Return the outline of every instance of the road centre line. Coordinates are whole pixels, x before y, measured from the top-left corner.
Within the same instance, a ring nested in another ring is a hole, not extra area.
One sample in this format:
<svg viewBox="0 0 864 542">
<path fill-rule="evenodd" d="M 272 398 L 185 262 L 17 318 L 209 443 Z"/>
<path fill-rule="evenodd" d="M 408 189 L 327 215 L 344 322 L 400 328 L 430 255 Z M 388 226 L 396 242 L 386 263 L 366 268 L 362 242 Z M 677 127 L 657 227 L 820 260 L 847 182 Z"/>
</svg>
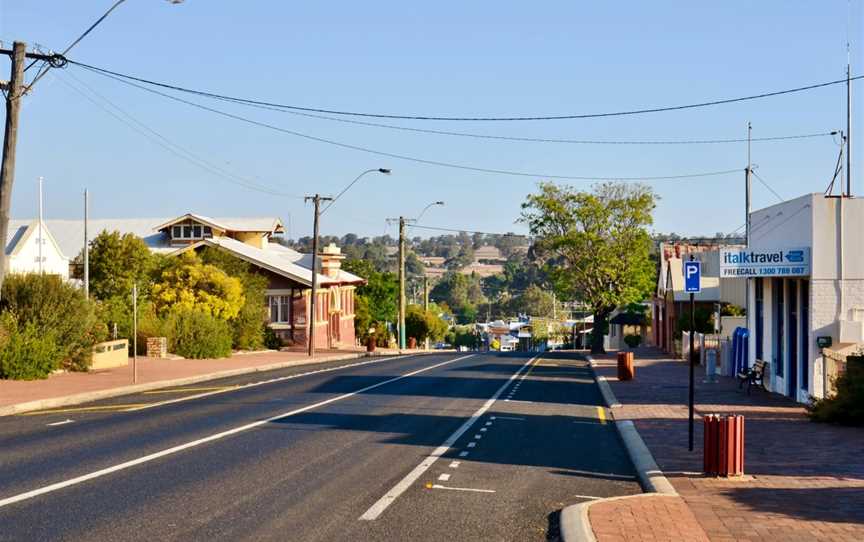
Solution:
<svg viewBox="0 0 864 542">
<path fill-rule="evenodd" d="M 0 500 L 0 508 L 75 485 L 142 464 L 236 434 L 339 401 L 433 369 L 472 357 L 474 353 L 448 360 L 397 376 L 375 384 L 303 407 L 240 426 L 153 453 L 106 468 L 9 497 Z"/>
<path fill-rule="evenodd" d="M 297 374 L 280 377 L 229 387 L 225 389 L 210 391 L 198 394 L 152 403 L 147 403 L 125 410 L 131 412 L 182 402 L 188 401 L 233 391 L 244 390 L 259 386 L 303 377 L 323 373 L 329 372 L 372 364 L 398 360 L 417 356 L 409 355 L 387 357 L 333 367 L 329 367 Z"/>
<path fill-rule="evenodd" d="M 481 407 L 438 447 L 391 489 L 368 509 L 359 519 L 369 521 L 375 520 L 403 493 L 434 464 L 437 459 L 447 453 L 456 441 L 466 432 L 486 413 L 509 385 L 528 367 L 540 357 L 538 356 L 530 359 L 517 370 Z M 459 457 L 466 457 L 469 453 L 465 451 L 459 453 Z"/>
<path fill-rule="evenodd" d="M 239 387 L 239 385 L 233 385 L 231 386 L 196 387 L 177 388 L 153 390 L 142 392 L 146 395 L 155 394 L 163 394 L 178 393 L 198 391 L 198 392 L 211 391 L 222 391 Z"/>
<path fill-rule="evenodd" d="M 67 407 L 52 409 L 38 411 L 26 412 L 18 414 L 22 416 L 31 416 L 62 413 L 79 412 L 119 411 L 126 411 L 131 408 L 136 407 L 140 407 L 146 403 L 135 403 L 133 404 L 120 404 L 104 405 L 85 407 Z"/>
</svg>

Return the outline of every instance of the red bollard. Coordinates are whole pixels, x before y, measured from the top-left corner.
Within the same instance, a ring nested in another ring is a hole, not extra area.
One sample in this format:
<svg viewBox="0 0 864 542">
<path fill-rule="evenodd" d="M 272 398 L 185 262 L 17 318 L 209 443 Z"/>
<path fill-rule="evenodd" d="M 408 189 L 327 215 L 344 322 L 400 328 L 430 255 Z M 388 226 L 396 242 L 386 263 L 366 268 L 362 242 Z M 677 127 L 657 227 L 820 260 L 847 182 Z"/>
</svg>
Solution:
<svg viewBox="0 0 864 542">
<path fill-rule="evenodd" d="M 744 475 L 744 416 L 729 416 L 707 415 L 702 418 L 704 424 L 703 445 L 703 470 L 705 474 L 725 477 Z"/>
</svg>

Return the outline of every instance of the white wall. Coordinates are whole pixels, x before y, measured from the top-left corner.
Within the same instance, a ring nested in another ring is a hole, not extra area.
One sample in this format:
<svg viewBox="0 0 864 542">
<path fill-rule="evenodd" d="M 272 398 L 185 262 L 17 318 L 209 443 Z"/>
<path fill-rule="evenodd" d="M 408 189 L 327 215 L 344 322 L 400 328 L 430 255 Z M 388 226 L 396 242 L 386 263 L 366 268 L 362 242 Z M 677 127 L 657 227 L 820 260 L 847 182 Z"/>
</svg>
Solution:
<svg viewBox="0 0 864 542">
<path fill-rule="evenodd" d="M 22 243 L 15 254 L 10 256 L 8 261 L 9 271 L 13 273 L 28 273 L 39 272 L 39 246 L 38 242 L 39 232 L 37 227 Z M 46 274 L 54 274 L 59 275 L 66 281 L 69 277 L 69 259 L 63 256 L 46 233 L 43 237 L 42 252 L 42 271 Z"/>
</svg>

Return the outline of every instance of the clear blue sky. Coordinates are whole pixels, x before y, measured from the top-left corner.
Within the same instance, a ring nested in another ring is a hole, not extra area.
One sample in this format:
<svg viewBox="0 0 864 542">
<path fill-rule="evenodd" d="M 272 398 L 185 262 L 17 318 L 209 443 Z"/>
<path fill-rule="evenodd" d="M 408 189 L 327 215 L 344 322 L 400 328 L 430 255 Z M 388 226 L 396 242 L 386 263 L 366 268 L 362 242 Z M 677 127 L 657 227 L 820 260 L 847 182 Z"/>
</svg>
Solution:
<svg viewBox="0 0 864 542">
<path fill-rule="evenodd" d="M 526 115 L 596 112 L 685 103 L 757 93 L 843 78 L 846 60 L 848 1 L 608 2 L 323 2 L 242 2 L 191 0 L 176 6 L 163 0 L 128 0 L 68 56 L 74 59 L 123 72 L 207 90 L 286 103 L 351 110 L 444 115 Z M 288 194 L 336 193 L 364 168 L 392 167 L 393 176 L 367 176 L 324 216 L 321 233 L 379 235 L 385 231 L 384 217 L 415 214 L 429 202 L 443 198 L 447 206 L 428 211 L 424 224 L 496 232 L 525 230 L 514 223 L 523 200 L 539 179 L 460 171 L 384 158 L 304 140 L 214 116 L 71 67 L 41 80 L 22 111 L 13 217 L 35 216 L 37 176 L 45 176 L 46 214 L 49 218 L 80 217 L 82 190 L 89 187 L 95 217 L 171 216 L 190 211 L 216 216 L 279 215 L 293 224 L 292 236 L 309 234 L 312 211 L 300 200 L 258 193 L 229 183 L 173 155 L 103 112 L 67 86 L 81 80 L 151 128 L 216 165 Z M 595 146 L 484 141 L 367 128 L 215 103 L 219 107 L 308 134 L 395 153 L 483 167 L 568 175 L 649 176 L 741 168 L 741 175 L 652 183 L 662 198 L 655 215 L 655 231 L 701 234 L 734 230 L 744 223 L 743 192 L 744 144 L 708 146 Z M 754 137 L 822 132 L 845 127 L 845 89 L 837 86 L 796 95 L 689 111 L 622 118 L 493 124 L 401 122 L 405 125 L 532 137 L 617 139 L 744 138 L 748 120 L 754 124 Z M 114 1 L 0 0 L 0 40 L 20 39 L 60 51 Z M 753 160 L 761 176 L 786 198 L 826 189 L 839 149 L 830 137 L 793 142 L 753 144 Z M 852 1 L 853 74 L 862 74 L 862 1 Z M 756 181 L 754 208 L 776 203 L 776 198 Z M 853 158 L 864 158 L 864 133 L 859 112 Z M 857 192 L 864 195 L 864 161 L 857 160 Z M 864 111 L 864 86 L 860 82 L 854 110 Z M 9 61 L 0 59 L 4 79 Z"/>
</svg>

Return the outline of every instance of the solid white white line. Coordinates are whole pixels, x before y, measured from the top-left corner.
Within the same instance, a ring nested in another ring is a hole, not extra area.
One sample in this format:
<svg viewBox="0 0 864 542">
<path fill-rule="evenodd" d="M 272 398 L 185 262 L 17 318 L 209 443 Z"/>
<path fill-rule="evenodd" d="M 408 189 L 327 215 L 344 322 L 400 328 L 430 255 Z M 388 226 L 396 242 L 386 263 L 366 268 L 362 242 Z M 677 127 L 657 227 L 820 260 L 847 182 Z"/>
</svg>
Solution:
<svg viewBox="0 0 864 542">
<path fill-rule="evenodd" d="M 580 498 L 592 500 L 598 500 L 602 499 L 601 497 L 585 495 L 581 495 L 578 494 L 574 495 L 570 495 L 570 497 Z"/>
<path fill-rule="evenodd" d="M 475 354 L 469 354 L 422 368 L 354 391 L 264 419 L 237 427 L 150 454 L 103 469 L 6 498 L 0 500 L 0 508 L 41 495 L 72 486 L 163 457 L 170 455 L 236 434 L 282 419 L 327 405 L 386 385 L 417 374 L 421 373 L 468 358 Z"/>
<path fill-rule="evenodd" d="M 58 426 L 67 424 L 72 423 L 75 421 L 71 419 L 66 419 L 66 420 L 45 424 L 48 426 Z"/>
<path fill-rule="evenodd" d="M 449 480 L 451 475 L 447 473 L 442 473 L 438 478 L 439 481 L 447 481 Z"/>
<path fill-rule="evenodd" d="M 459 461 L 452 461 L 449 466 L 449 468 L 454 468 L 454 469 L 459 467 L 460 463 Z"/>
<path fill-rule="evenodd" d="M 410 354 L 402 356 L 386 357 L 334 367 L 330 367 L 302 373 L 273 378 L 261 381 L 253 382 L 223 389 L 206 392 L 148 404 L 128 409 L 124 412 L 130 412 L 143 410 L 176 403 L 194 400 L 214 395 L 237 391 L 274 383 L 303 377 L 312 375 L 379 363 L 412 357 Z"/>
<path fill-rule="evenodd" d="M 433 465 L 438 458 L 447 453 L 456 441 L 473 426 L 478 419 L 485 414 L 503 392 L 519 375 L 523 371 L 537 358 L 530 359 L 517 370 L 482 406 L 437 448 L 390 490 L 368 509 L 359 519 L 364 520 L 375 520 L 429 468 Z M 466 457 L 469 453 L 464 451 L 459 454 L 460 457 Z"/>
<path fill-rule="evenodd" d="M 456 487 L 450 487 L 437 484 L 432 485 L 432 489 L 452 490 L 457 491 L 475 492 L 488 493 L 495 493 L 495 490 L 483 489 L 468 488 Z"/>
</svg>

